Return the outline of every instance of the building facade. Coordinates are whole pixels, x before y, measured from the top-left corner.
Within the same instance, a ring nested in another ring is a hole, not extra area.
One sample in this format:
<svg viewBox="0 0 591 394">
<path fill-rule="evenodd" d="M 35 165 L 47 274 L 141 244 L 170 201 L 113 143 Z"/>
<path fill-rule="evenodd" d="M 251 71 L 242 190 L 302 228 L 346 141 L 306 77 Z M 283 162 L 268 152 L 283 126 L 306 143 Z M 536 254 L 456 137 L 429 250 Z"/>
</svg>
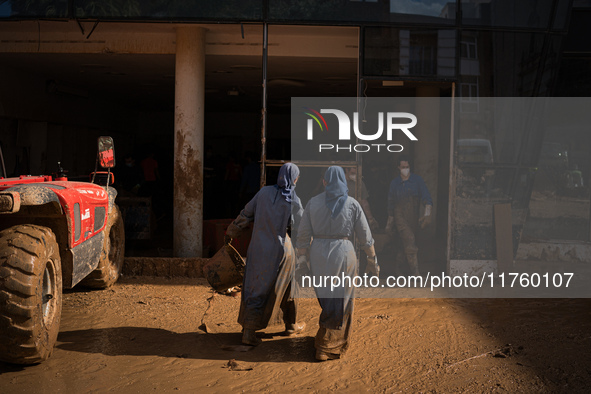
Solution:
<svg viewBox="0 0 591 394">
<path fill-rule="evenodd" d="M 203 254 L 202 233 L 203 220 L 236 216 L 235 207 L 242 203 L 228 174 L 228 166 L 248 156 L 261 161 L 262 179 L 272 183 L 277 160 L 290 160 L 290 97 L 452 97 L 458 104 L 453 111 L 423 114 L 435 123 L 422 126 L 422 138 L 409 149 L 415 171 L 423 176 L 435 200 L 435 221 L 423 235 L 422 243 L 434 245 L 432 255 L 423 257 L 450 270 L 485 266 L 497 259 L 494 206 L 510 203 L 513 252 L 517 259 L 591 260 L 588 249 L 591 233 L 591 170 L 589 133 L 579 128 L 550 132 L 531 126 L 518 129 L 485 126 L 481 121 L 493 98 L 586 97 L 590 86 L 588 30 L 591 8 L 589 1 L 549 0 L 516 2 L 507 0 L 399 1 L 332 0 L 319 2 L 293 1 L 120 1 L 12 1 L 0 2 L 0 138 L 9 174 L 52 173 L 58 161 L 73 174 L 87 174 L 94 166 L 94 138 L 106 134 L 114 136 L 120 167 L 129 154 L 139 163 L 148 153 L 156 151 L 162 182 L 160 200 L 172 221 L 174 255 L 189 258 Z M 375 215 L 385 215 L 385 183 L 395 176 L 395 157 L 385 161 L 362 161 Z M 444 120 L 451 126 L 445 129 L 433 126 Z"/>
</svg>

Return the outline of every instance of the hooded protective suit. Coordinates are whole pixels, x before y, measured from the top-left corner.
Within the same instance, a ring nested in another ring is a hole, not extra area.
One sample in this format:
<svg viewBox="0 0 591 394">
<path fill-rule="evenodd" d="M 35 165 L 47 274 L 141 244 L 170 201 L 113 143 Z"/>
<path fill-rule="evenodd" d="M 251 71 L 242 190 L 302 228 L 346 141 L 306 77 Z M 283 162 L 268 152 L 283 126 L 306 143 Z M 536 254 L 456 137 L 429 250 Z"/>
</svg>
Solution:
<svg viewBox="0 0 591 394">
<path fill-rule="evenodd" d="M 312 198 L 306 206 L 298 231 L 297 245 L 299 249 L 309 249 L 310 270 L 313 277 L 336 276 L 346 275 L 352 277 L 357 274 L 357 260 L 354 246 L 352 241 L 355 234 L 361 247 L 367 250 L 373 245 L 373 240 L 367 220 L 360 205 L 354 198 L 348 197 L 345 175 L 342 167 L 329 167 L 325 174 L 326 191 Z M 341 287 L 332 292 L 330 288 L 315 288 L 322 311 L 319 320 L 319 328 L 315 341 L 315 349 L 334 355 L 341 355 L 347 350 L 354 303 L 354 287 Z"/>
<path fill-rule="evenodd" d="M 226 231 L 227 236 L 235 238 L 254 221 L 253 231 L 247 254 L 240 312 L 238 321 L 245 329 L 256 330 L 265 328 L 279 306 L 283 311 L 283 318 L 286 324 L 295 324 L 297 315 L 297 305 L 291 294 L 291 284 L 296 258 L 288 232 L 292 219 L 298 222 L 303 212 L 300 200 L 295 193 L 295 182 L 299 175 L 298 166 L 287 162 L 280 170 L 276 185 L 263 187 L 245 207 Z"/>
</svg>

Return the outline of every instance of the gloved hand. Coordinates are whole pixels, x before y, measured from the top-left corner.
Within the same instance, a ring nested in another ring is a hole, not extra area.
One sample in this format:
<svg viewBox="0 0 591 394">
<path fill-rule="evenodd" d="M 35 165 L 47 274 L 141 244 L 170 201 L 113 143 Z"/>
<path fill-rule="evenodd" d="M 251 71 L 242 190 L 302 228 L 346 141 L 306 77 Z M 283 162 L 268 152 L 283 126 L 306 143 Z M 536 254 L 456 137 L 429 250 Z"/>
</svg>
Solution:
<svg viewBox="0 0 591 394">
<path fill-rule="evenodd" d="M 419 219 L 419 224 L 421 229 L 423 229 L 428 225 L 431 223 L 431 214 L 432 206 L 430 205 L 426 205 L 425 208 L 425 212 L 423 217 Z"/>
<path fill-rule="evenodd" d="M 423 229 L 428 225 L 431 223 L 431 216 L 424 216 L 420 218 L 419 221 L 420 228 Z"/>
<path fill-rule="evenodd" d="M 295 269 L 295 273 L 297 278 L 301 278 L 302 276 L 309 275 L 309 269 L 307 256 L 305 254 L 298 256 Z"/>
<path fill-rule="evenodd" d="M 380 268 L 377 261 L 377 256 L 376 255 L 372 256 L 367 256 L 367 272 L 374 276 L 379 277 L 380 269 Z"/>
<path fill-rule="evenodd" d="M 234 240 L 230 236 L 226 234 L 224 237 L 224 243 L 227 244 L 232 244 L 230 243 Z"/>
</svg>

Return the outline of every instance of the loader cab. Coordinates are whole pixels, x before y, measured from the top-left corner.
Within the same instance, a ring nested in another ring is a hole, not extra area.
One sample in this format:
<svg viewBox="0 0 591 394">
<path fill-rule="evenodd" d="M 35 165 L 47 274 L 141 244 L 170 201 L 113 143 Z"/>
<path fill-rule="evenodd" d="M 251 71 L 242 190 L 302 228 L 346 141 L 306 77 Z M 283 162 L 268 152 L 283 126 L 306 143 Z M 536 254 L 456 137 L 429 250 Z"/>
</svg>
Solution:
<svg viewBox="0 0 591 394">
<path fill-rule="evenodd" d="M 106 136 L 102 136 L 98 138 L 97 162 L 95 166 L 95 170 L 91 174 L 91 182 L 105 187 L 114 183 L 114 175 L 111 171 L 111 168 L 115 167 L 115 160 L 114 143 L 112 137 Z M 97 171 L 99 163 L 103 169 L 107 169 L 107 171 Z"/>
</svg>

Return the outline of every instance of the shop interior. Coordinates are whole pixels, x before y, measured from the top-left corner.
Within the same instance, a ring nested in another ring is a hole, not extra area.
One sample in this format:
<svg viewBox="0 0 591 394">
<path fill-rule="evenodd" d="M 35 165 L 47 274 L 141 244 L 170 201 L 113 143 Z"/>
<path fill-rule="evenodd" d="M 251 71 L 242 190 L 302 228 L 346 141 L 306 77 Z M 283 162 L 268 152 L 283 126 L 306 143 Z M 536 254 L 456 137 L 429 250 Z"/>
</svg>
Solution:
<svg viewBox="0 0 591 394">
<path fill-rule="evenodd" d="M 3 148 L 8 174 L 51 173 L 56 171 L 58 161 L 72 179 L 85 179 L 94 166 L 94 141 L 98 135 L 110 135 L 114 138 L 117 161 L 114 171 L 121 205 L 138 208 L 128 219 L 127 255 L 153 255 L 166 257 L 172 253 L 172 216 L 175 60 L 174 54 L 56 53 L 1 53 L 0 62 L 8 74 L 31 82 L 20 85 L 27 95 L 36 96 L 18 118 L 2 116 Z M 261 165 L 262 107 L 266 106 L 265 161 L 290 160 L 290 97 L 413 97 L 425 93 L 434 97 L 452 97 L 452 84 L 428 80 L 406 80 L 395 75 L 383 76 L 361 75 L 360 70 L 371 67 L 360 65 L 360 33 L 357 27 L 269 25 L 267 54 L 263 52 L 264 26 L 259 24 L 207 25 L 205 81 L 204 224 L 233 219 L 251 196 L 242 183 L 242 172 L 249 162 Z M 436 203 L 435 222 L 420 242 L 431 245 L 429 260 L 445 265 L 448 221 L 450 134 L 448 130 L 437 130 L 438 141 L 428 154 L 434 171 L 429 170 L 422 154 L 411 147 L 406 153 L 412 157 L 413 165 L 422 171 Z M 368 157 L 361 162 L 361 170 L 370 194 L 369 202 L 383 232 L 386 220 L 387 186 L 398 173 L 392 157 Z M 131 176 L 130 165 L 139 176 L 142 161 L 151 155 L 158 163 L 159 178 L 157 187 L 137 187 L 137 183 L 123 182 Z M 274 184 L 278 166 L 265 165 L 266 184 Z M 165 36 L 173 31 L 168 25 L 159 25 L 155 28 Z M 303 170 L 302 176 L 318 177 L 317 168 Z M 112 29 L 126 29 L 115 24 Z"/>
</svg>

